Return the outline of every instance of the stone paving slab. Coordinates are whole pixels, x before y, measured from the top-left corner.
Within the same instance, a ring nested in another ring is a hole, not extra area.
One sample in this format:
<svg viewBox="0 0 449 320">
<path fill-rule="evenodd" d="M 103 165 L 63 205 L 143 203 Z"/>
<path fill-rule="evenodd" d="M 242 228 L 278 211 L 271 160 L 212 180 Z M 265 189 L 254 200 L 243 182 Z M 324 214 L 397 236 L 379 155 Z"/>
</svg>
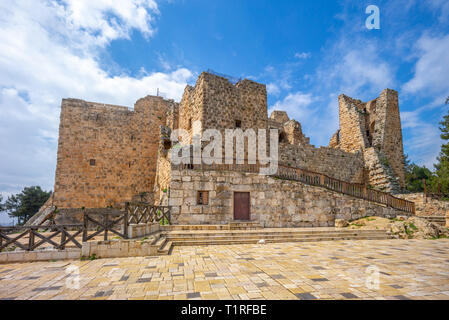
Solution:
<svg viewBox="0 0 449 320">
<path fill-rule="evenodd" d="M 311 300 L 320 299 L 388 299 L 394 300 L 415 299 L 434 299 L 449 300 L 449 239 L 435 240 L 388 240 L 372 241 L 368 240 L 271 244 L 175 247 L 171 256 L 103 259 L 90 261 L 41 262 L 0 265 L 0 300 L 49 299 L 88 299 L 99 300 L 130 299 L 193 299 L 234 299 L 238 300 L 289 299 Z"/>
</svg>

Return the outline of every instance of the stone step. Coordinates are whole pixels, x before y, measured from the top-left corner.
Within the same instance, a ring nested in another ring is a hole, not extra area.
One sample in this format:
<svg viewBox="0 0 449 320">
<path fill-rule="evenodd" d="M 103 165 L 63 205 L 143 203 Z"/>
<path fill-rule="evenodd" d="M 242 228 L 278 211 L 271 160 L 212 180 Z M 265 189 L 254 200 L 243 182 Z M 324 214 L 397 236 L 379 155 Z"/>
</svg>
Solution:
<svg viewBox="0 0 449 320">
<path fill-rule="evenodd" d="M 225 225 L 175 225 L 163 226 L 162 225 L 161 230 L 166 231 L 181 231 L 186 230 L 184 231 L 193 230 L 229 230 L 229 225 L 227 224 L 223 224 Z"/>
<path fill-rule="evenodd" d="M 215 233 L 204 231 L 206 232 L 184 232 L 174 231 L 166 233 L 165 236 L 169 238 L 180 237 L 192 238 L 200 236 L 205 237 L 215 237 L 219 236 L 238 237 L 260 237 L 277 236 L 287 236 L 291 237 L 298 236 L 312 236 L 333 235 L 331 236 L 340 235 L 346 236 L 369 235 L 377 235 L 386 233 L 384 230 L 357 230 L 351 229 L 349 230 L 321 231 L 315 231 L 311 230 L 305 231 L 254 231 L 252 230 L 244 232 L 238 231 L 214 232 Z"/>
<path fill-rule="evenodd" d="M 254 230 L 261 229 L 262 227 L 259 222 L 230 222 L 229 224 L 217 225 L 179 225 L 163 226 L 161 229 L 165 231 L 177 231 L 200 230 Z"/>
<path fill-rule="evenodd" d="M 171 250 L 173 246 L 173 242 L 165 238 L 164 244 L 158 249 L 158 255 L 169 255 Z"/>
<path fill-rule="evenodd" d="M 160 248 L 165 244 L 166 240 L 166 239 L 165 235 L 161 235 L 153 244 L 157 246 L 159 247 L 157 248 Z"/>
<path fill-rule="evenodd" d="M 348 240 L 384 240 L 391 239 L 390 235 L 385 234 L 385 235 L 374 236 L 368 237 L 363 236 L 355 237 L 325 237 L 303 238 L 280 238 L 264 239 L 266 243 L 277 243 L 300 242 L 310 242 L 325 241 Z M 221 240 L 215 239 L 208 239 L 206 240 L 183 240 L 173 241 L 173 246 L 189 246 L 212 245 L 224 245 L 247 244 L 256 244 L 260 241 L 256 239 L 240 239 L 236 240 L 232 239 L 225 239 Z"/>
<path fill-rule="evenodd" d="M 200 241 L 210 242 L 221 241 L 227 241 L 225 240 L 234 241 L 244 241 L 257 242 L 261 240 L 269 241 L 273 240 L 279 241 L 283 240 L 288 241 L 292 240 L 293 241 L 306 240 L 310 239 L 318 241 L 317 239 L 322 239 L 347 240 L 354 239 L 352 240 L 361 239 L 369 239 L 388 238 L 388 236 L 384 234 L 385 235 L 370 235 L 346 236 L 342 235 L 336 236 L 331 235 L 321 236 L 297 237 L 282 237 L 278 236 L 268 237 L 208 237 L 186 238 L 170 238 L 170 241 L 177 243 L 179 242 Z"/>
<path fill-rule="evenodd" d="M 280 238 L 284 239 L 295 238 L 305 238 L 328 237 L 373 237 L 382 236 L 386 234 L 384 230 L 384 232 L 360 233 L 334 233 L 312 234 L 255 234 L 227 235 L 229 234 L 211 235 L 205 235 L 201 234 L 191 235 L 167 235 L 167 239 L 174 241 L 189 239 L 200 240 L 213 239 L 211 240 L 220 239 L 250 239 L 255 240 Z"/>
</svg>

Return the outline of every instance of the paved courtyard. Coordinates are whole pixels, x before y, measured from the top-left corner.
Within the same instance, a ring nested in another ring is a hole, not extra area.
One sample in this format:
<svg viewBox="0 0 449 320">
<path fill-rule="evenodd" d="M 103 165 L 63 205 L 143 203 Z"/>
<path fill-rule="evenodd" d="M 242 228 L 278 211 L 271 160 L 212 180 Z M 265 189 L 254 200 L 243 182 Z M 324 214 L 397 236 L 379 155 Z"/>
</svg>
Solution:
<svg viewBox="0 0 449 320">
<path fill-rule="evenodd" d="M 445 299 L 449 300 L 449 240 L 361 240 L 355 241 L 312 242 L 257 245 L 237 245 L 198 247 L 175 247 L 170 256 L 152 257 L 46 262 L 0 265 L 0 299 Z"/>
</svg>

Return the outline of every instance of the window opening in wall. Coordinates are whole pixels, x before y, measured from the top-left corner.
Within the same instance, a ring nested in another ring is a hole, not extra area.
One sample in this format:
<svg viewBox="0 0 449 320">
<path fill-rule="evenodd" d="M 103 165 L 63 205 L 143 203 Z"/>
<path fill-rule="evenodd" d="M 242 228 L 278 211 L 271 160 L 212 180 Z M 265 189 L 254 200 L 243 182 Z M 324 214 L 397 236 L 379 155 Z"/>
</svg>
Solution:
<svg viewBox="0 0 449 320">
<path fill-rule="evenodd" d="M 235 128 L 241 128 L 242 126 L 241 120 L 235 120 Z"/>
<path fill-rule="evenodd" d="M 197 204 L 200 205 L 208 205 L 209 196 L 209 192 L 207 191 L 198 191 L 197 196 Z"/>
<path fill-rule="evenodd" d="M 189 119 L 188 122 L 188 129 L 189 131 L 192 127 L 192 119 Z"/>
<path fill-rule="evenodd" d="M 89 163 L 90 161 L 90 166 L 95 166 L 96 164 L 96 160 L 94 159 L 90 159 Z"/>
<path fill-rule="evenodd" d="M 279 142 L 282 143 L 286 143 L 287 141 L 285 134 L 282 132 L 279 134 Z"/>
</svg>

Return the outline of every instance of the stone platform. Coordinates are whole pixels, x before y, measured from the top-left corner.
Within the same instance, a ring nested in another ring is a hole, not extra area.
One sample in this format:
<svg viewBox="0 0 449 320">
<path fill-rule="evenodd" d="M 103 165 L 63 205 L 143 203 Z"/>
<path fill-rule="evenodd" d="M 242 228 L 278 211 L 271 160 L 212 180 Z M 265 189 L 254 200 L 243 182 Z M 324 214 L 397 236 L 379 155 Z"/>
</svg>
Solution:
<svg viewBox="0 0 449 320">
<path fill-rule="evenodd" d="M 302 242 L 326 241 L 341 240 L 381 240 L 390 239 L 391 235 L 383 230 L 356 230 L 340 229 L 332 227 L 308 228 L 279 228 L 239 229 L 225 229 L 223 225 L 183 226 L 178 225 L 165 228 L 159 235 L 157 242 L 159 246 L 159 254 L 169 254 L 174 246 L 180 246 L 221 245 L 244 244 L 271 243 Z"/>
<path fill-rule="evenodd" d="M 140 300 L 187 299 L 201 300 L 210 299 L 302 299 L 365 299 L 369 300 L 428 299 L 438 299 L 449 300 L 449 262 L 447 251 L 449 239 L 434 240 L 419 240 L 339 241 L 271 244 L 261 245 L 250 244 L 221 246 L 183 246 L 175 247 L 172 254 L 166 256 L 121 258 L 79 261 L 80 259 L 62 262 L 40 262 L 0 265 L 0 300 L 85 299 L 99 300 L 136 299 Z"/>
</svg>

